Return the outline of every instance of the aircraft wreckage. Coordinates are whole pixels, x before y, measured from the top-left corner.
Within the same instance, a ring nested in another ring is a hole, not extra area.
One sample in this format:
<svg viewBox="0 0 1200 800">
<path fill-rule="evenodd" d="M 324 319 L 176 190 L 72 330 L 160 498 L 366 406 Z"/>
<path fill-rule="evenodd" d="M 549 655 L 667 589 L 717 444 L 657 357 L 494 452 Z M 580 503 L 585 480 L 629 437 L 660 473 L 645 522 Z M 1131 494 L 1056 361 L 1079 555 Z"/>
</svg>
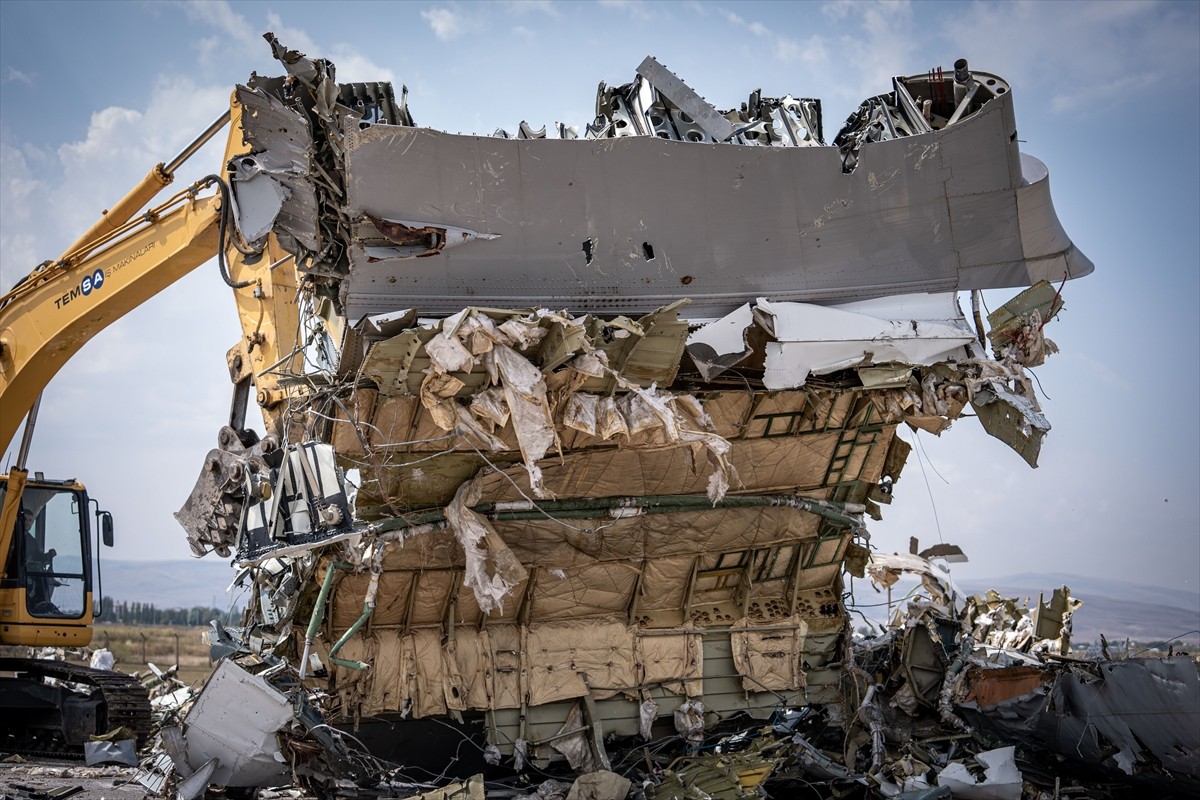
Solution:
<svg viewBox="0 0 1200 800">
<path fill-rule="evenodd" d="M 234 119 L 247 146 L 228 161 L 240 237 L 250 249 L 271 244 L 271 281 L 242 304 L 298 336 L 275 356 L 253 335 L 229 353 L 232 378 L 255 386 L 268 431 L 263 440 L 226 428 L 180 518 L 195 554 L 233 555 L 254 595 L 242 629 L 213 632 L 214 652 L 224 656 L 206 687 L 165 726 L 146 785 L 274 786 L 297 781 L 321 793 L 443 797 L 646 798 L 789 796 L 1021 797 L 1086 779 L 1096 792 L 1136 785 L 1164 794 L 1197 790 L 1197 672 L 1191 658 L 1080 663 L 1066 654 L 1074 601 L 1064 589 L 1029 611 L 1002 597 L 963 597 L 936 557 L 874 552 L 864 522 L 891 501 L 909 450 L 899 425 L 939 434 L 966 411 L 1034 466 L 1048 425 L 1027 376 L 1055 348 L 1043 331 L 1061 308 L 1063 283 L 1093 270 L 1057 222 L 1044 165 L 1019 150 L 1009 84 L 966 65 L 896 78 L 887 93 L 866 100 L 827 145 L 819 100 L 752 95 L 739 109 L 719 112 L 651 57 L 628 85 L 601 87 L 587 128 L 464 136 L 419 127 L 388 83 L 336 84 L 332 63 L 287 50 L 268 35 L 286 76 L 253 78 L 234 93 Z M 854 635 L 845 600 L 847 574 L 889 585 L 901 574 L 918 575 L 926 587 L 873 639 Z M 957 292 L 1012 287 L 1015 297 L 987 317 L 963 315 Z"/>
</svg>

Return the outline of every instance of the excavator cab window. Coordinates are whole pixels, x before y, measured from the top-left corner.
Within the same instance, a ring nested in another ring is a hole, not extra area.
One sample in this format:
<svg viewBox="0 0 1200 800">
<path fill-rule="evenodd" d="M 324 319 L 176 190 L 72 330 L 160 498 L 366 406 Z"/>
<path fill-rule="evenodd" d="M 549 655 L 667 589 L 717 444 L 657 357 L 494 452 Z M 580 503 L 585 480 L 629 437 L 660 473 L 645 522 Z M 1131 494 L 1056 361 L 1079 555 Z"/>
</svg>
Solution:
<svg viewBox="0 0 1200 800">
<path fill-rule="evenodd" d="M 17 521 L 17 538 L 20 543 L 27 611 L 33 616 L 77 619 L 84 614 L 88 581 L 88 557 L 85 520 L 86 500 L 77 490 L 63 487 L 26 486 Z"/>
</svg>

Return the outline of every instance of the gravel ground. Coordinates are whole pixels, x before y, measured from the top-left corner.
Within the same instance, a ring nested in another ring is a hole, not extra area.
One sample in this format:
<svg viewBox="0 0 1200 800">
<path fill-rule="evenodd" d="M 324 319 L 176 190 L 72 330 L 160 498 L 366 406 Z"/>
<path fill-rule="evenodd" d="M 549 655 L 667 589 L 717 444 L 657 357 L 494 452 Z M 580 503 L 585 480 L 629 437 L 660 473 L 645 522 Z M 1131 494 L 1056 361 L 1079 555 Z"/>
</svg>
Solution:
<svg viewBox="0 0 1200 800">
<path fill-rule="evenodd" d="M 131 767 L 119 766 L 105 766 L 87 767 L 78 761 L 60 760 L 13 756 L 0 761 L 0 800 L 47 800 L 50 794 L 64 790 L 82 789 L 70 795 L 70 800 L 140 800 L 159 797 L 149 793 L 135 778 L 137 770 Z M 277 788 L 260 790 L 257 794 L 259 800 L 317 800 L 297 789 Z M 219 787 L 211 787 L 206 796 L 210 800 L 230 800 Z"/>
<path fill-rule="evenodd" d="M 30 759 L 15 763 L 7 761 L 0 763 L 0 796 L 7 800 L 36 800 L 43 794 L 81 786 L 83 790 L 72 795 L 72 800 L 140 800 L 147 795 L 145 789 L 134 780 L 135 769 L 128 767 L 84 767 L 79 762 L 44 759 Z"/>
</svg>

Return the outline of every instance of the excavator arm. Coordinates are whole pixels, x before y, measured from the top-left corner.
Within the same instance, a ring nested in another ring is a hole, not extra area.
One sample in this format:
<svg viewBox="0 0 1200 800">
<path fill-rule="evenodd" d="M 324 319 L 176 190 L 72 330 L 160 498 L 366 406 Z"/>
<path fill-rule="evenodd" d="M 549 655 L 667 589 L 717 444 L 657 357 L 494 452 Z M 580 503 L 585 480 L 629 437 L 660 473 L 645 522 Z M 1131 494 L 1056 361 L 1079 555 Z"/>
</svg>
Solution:
<svg viewBox="0 0 1200 800">
<path fill-rule="evenodd" d="M 61 368 L 94 335 L 212 257 L 218 246 L 219 196 L 197 197 L 197 187 L 192 187 L 128 225 L 119 227 L 103 238 L 116 240 L 81 258 L 65 258 L 36 270 L 0 299 L 0 441 L 8 443 L 46 385 Z M 0 516 L 0 554 L 9 552 L 26 471 L 22 462 L 10 472 Z"/>
<path fill-rule="evenodd" d="M 272 235 L 253 258 L 221 239 L 224 227 L 227 240 L 235 235 L 233 206 L 227 190 L 205 193 L 222 179 L 212 175 L 143 212 L 147 202 L 172 181 L 177 168 L 226 124 L 231 125 L 222 164 L 249 149 L 241 134 L 241 107 L 234 94 L 229 108 L 170 162 L 156 165 L 128 194 L 114 205 L 57 259 L 41 265 L 0 298 L 0 445 L 7 446 L 25 417 L 27 433 L 33 427 L 39 395 L 65 363 L 93 336 L 213 257 L 227 257 L 229 270 L 222 270 L 225 281 L 233 288 L 244 335 L 229 355 L 231 377 L 243 392 L 252 380 L 268 431 L 276 432 L 282 427 L 281 390 L 274 375 L 255 375 L 269 366 L 289 362 L 297 316 L 295 271 L 275 268 L 287 256 Z M 8 474 L 0 505 L 0 570 L 10 549 L 23 485 L 29 436 L 25 435 L 15 467 Z M 275 331 L 288 330 L 283 342 Z M 282 319 L 283 329 L 272 324 Z"/>
<path fill-rule="evenodd" d="M 43 388 L 71 357 L 96 334 L 212 257 L 218 248 L 219 196 L 196 197 L 191 190 L 150 212 L 132 230 L 109 247 L 71 264 L 58 263 L 34 272 L 0 300 L 0 437 L 0 441 L 9 442 Z"/>
<path fill-rule="evenodd" d="M 13 468 L 0 477 L 0 645 L 83 645 L 91 640 L 96 580 L 87 515 L 91 506 L 83 484 L 31 476 L 25 467 L 42 391 L 89 339 L 216 255 L 223 280 L 233 291 L 243 335 L 226 356 L 235 390 L 229 426 L 222 429 L 194 491 L 176 517 L 184 526 L 197 556 L 212 548 L 225 555 L 240 538 L 243 518 L 258 520 L 245 547 L 254 556 L 253 545 L 274 546 L 279 531 L 303 517 L 310 539 L 349 535 L 351 514 L 330 445 L 280 443 L 292 429 L 286 398 L 303 389 L 285 381 L 304 356 L 298 320 L 302 282 L 290 256 L 273 233 L 249 243 L 238 238 L 235 171 L 229 166 L 143 211 L 173 179 L 177 168 L 225 125 L 231 123 L 223 164 L 252 149 L 241 128 L 242 109 L 234 93 L 229 109 L 172 161 L 157 165 L 56 260 L 45 262 L 0 298 L 0 446 L 7 446 L 25 418 L 24 432 Z M 8 659 L 0 662 L 0 744 L 11 750 L 41 751 L 44 735 L 57 747 L 75 749 L 90 735 L 124 724 L 142 737 L 149 731 L 149 710 L 143 688 L 133 678 L 69 665 L 49 666 L 36 660 Z M 269 435 L 263 439 L 243 425 L 249 397 L 254 396 Z M 32 695 L 48 712 L 35 720 L 13 710 Z M 96 511 L 105 544 L 112 545 L 112 516 Z M 74 690 L 56 690 L 54 682 L 93 687 L 85 703 Z M 275 502 L 287 511 L 274 514 Z"/>
</svg>

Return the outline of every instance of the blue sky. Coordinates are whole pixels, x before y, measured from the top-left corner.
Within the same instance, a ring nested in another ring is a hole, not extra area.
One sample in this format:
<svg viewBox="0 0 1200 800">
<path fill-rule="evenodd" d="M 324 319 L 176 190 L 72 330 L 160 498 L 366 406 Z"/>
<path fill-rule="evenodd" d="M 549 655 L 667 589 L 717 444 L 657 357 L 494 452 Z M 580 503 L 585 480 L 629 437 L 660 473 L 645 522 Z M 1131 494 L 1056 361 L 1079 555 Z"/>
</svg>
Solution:
<svg viewBox="0 0 1200 800">
<path fill-rule="evenodd" d="M 585 124 L 592 116 L 596 84 L 628 82 L 645 54 L 653 54 L 719 108 L 735 107 L 752 91 L 823 98 L 827 138 L 864 97 L 887 91 L 891 75 L 915 73 L 962 58 L 1013 83 L 1021 147 L 1048 164 L 1057 212 L 1071 238 L 1096 264 L 1096 273 L 1065 287 L 1066 311 L 1046 331 L 1063 350 L 1037 371 L 1052 428 L 1035 471 L 965 418 L 939 439 L 923 434 L 883 521 L 870 529 L 878 547 L 905 550 L 909 536 L 958 543 L 972 559 L 954 571 L 965 579 L 1040 570 L 1113 577 L 1194 590 L 1200 585 L 1200 446 L 1197 303 L 1200 299 L 1200 3 L 640 3 L 227 3 L 223 2 L 31 3 L 0 2 L 0 285 L 6 288 L 38 262 L 55 256 L 153 164 L 169 157 L 223 110 L 233 86 L 251 73 L 279 74 L 261 35 L 270 29 L 288 46 L 335 60 L 342 80 L 390 80 L 408 85 L 416 123 L 453 131 L 490 133 L 497 127 Z M 51 385 L 44 402 L 30 467 L 82 479 L 118 520 L 117 558 L 186 558 L 184 538 L 171 516 L 188 493 L 229 405 L 223 352 L 239 337 L 233 305 L 212 264 L 192 274 L 91 342 Z M 211 172 L 220 160 L 215 146 L 194 157 L 180 181 Z M 993 309 L 1013 293 L 990 292 L 986 300 Z"/>
</svg>

